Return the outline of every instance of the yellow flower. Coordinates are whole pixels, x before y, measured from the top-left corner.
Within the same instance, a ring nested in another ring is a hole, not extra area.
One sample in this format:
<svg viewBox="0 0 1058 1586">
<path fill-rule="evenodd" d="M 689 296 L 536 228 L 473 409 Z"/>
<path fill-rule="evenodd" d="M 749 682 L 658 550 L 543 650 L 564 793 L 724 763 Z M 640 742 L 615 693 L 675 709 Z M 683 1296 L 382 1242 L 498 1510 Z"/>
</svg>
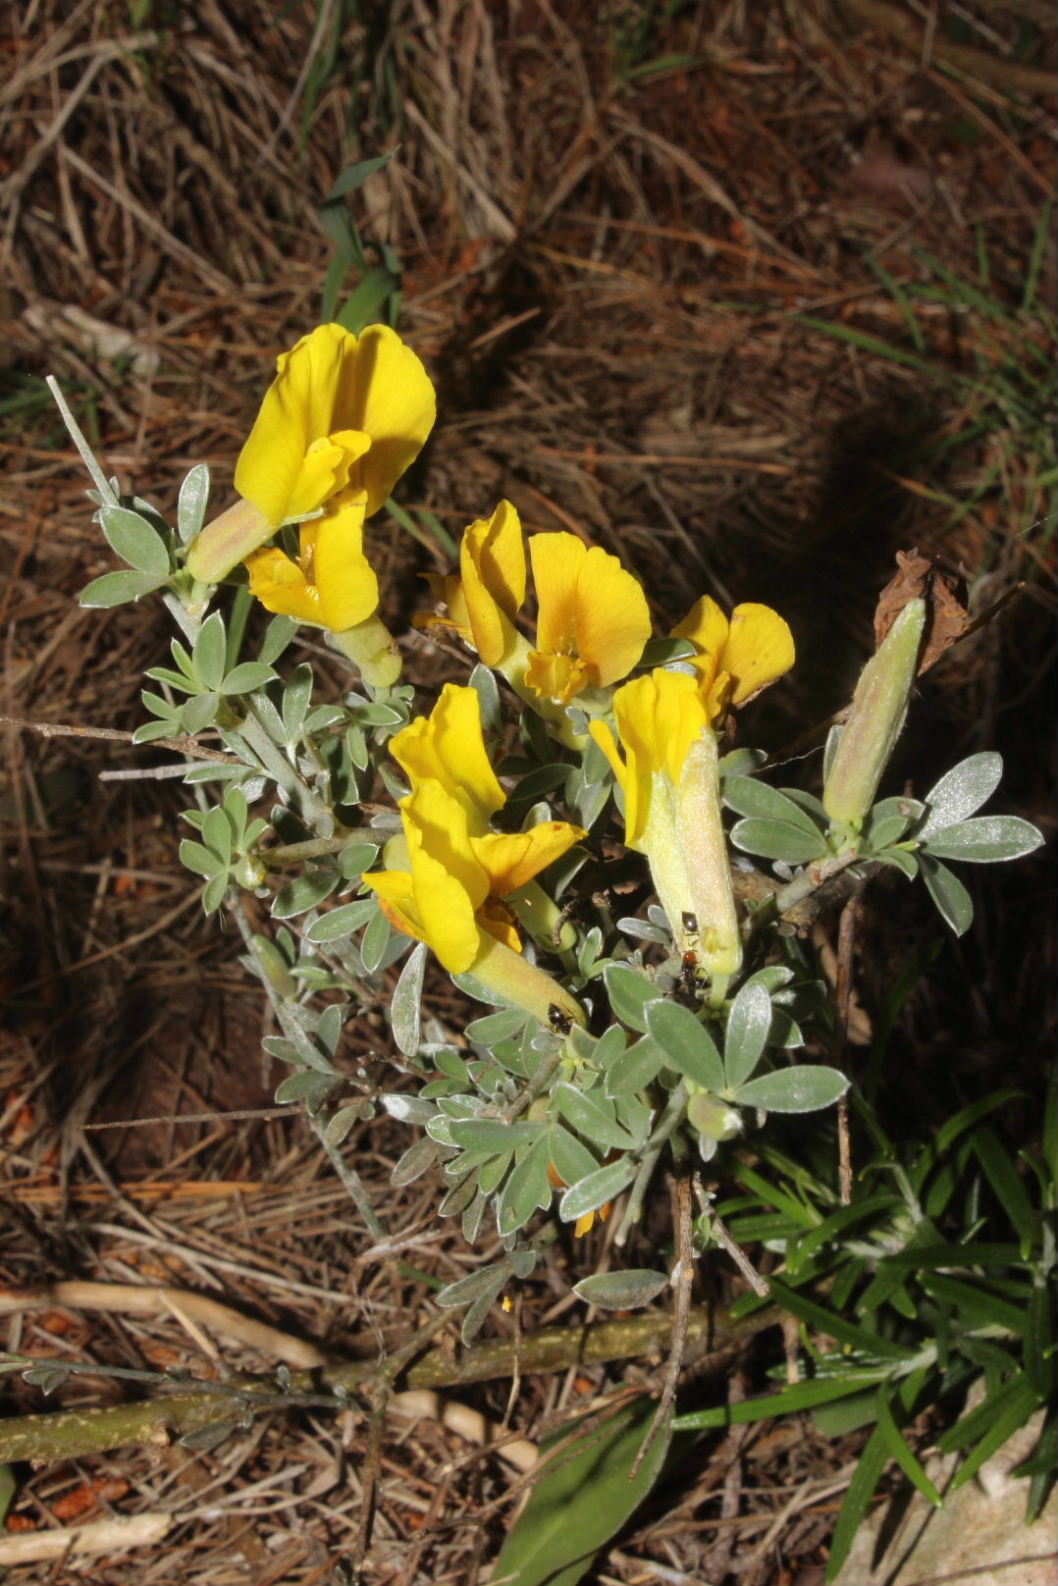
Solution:
<svg viewBox="0 0 1058 1586">
<path fill-rule="evenodd" d="M 647 855 L 655 888 L 682 954 L 689 955 L 717 983 L 736 973 L 741 963 L 741 944 L 720 809 L 717 740 L 697 676 L 658 669 L 619 688 L 614 697 L 614 711 L 624 759 L 606 722 L 591 722 L 590 733 L 608 759 L 624 796 L 627 845 Z"/>
<path fill-rule="evenodd" d="M 259 549 L 246 558 L 250 590 L 269 611 L 285 614 L 337 633 L 363 622 L 377 609 L 379 597 L 378 578 L 363 553 L 363 531 L 367 496 L 359 490 L 340 503 L 331 503 L 321 517 L 302 523 L 299 528 L 299 555 L 295 561 L 278 548 Z"/>
<path fill-rule="evenodd" d="M 627 675 L 638 662 L 651 631 L 650 615 L 643 592 L 635 578 L 622 568 L 618 559 L 597 546 L 589 549 L 575 534 L 537 534 L 529 542 L 538 606 L 536 648 L 531 652 L 524 680 L 537 696 L 566 704 L 585 689 L 605 688 Z"/>
<path fill-rule="evenodd" d="M 697 653 L 688 660 L 698 674 L 700 688 L 711 723 L 721 720 L 728 708 L 741 706 L 789 670 L 795 658 L 792 634 L 786 622 L 768 606 L 751 603 L 736 606 L 729 621 L 718 604 L 710 596 L 703 596 L 672 632 L 672 637 L 690 640 Z"/>
<path fill-rule="evenodd" d="M 429 716 L 418 716 L 390 742 L 390 753 L 411 781 L 412 789 L 428 779 L 438 782 L 451 797 L 457 799 L 466 812 L 469 829 L 476 838 L 488 832 L 490 818 L 508 802 L 490 763 L 481 726 L 481 703 L 476 690 L 447 682 Z"/>
<path fill-rule="evenodd" d="M 514 917 L 501 900 L 520 889 L 586 834 L 565 822 L 544 822 L 523 833 L 473 835 L 466 807 L 437 780 L 425 778 L 401 804 L 407 867 L 363 874 L 362 881 L 377 894 L 383 913 L 396 928 L 428 945 L 446 969 L 455 974 L 468 972 L 512 1002 L 526 1008 L 546 1025 L 552 1006 L 581 1024 L 585 1017 L 578 1003 L 549 975 L 524 959 Z"/>
<path fill-rule="evenodd" d="M 242 499 L 208 526 L 189 549 L 187 565 L 195 579 L 213 584 L 267 540 L 283 522 L 310 514 L 349 491 L 364 493 L 364 517 L 376 512 L 423 446 L 435 419 L 434 389 L 419 359 L 388 326 L 369 326 L 357 337 L 336 324 L 321 325 L 277 359 L 277 372 L 241 454 L 235 471 L 235 488 Z"/>
<path fill-rule="evenodd" d="M 650 633 L 650 615 L 641 587 L 614 556 L 598 547 L 587 548 L 576 535 L 565 533 L 534 534 L 529 546 L 538 605 L 535 648 L 514 627 L 514 620 L 526 597 L 527 570 L 523 533 L 515 507 L 503 500 L 490 518 L 469 525 L 460 546 L 460 577 L 431 577 L 433 592 L 448 608 L 446 618 L 425 617 L 426 626 L 436 621 L 452 628 L 476 650 L 483 663 L 501 671 L 519 694 L 548 716 L 587 689 L 605 688 L 627 675 L 638 662 Z"/>
</svg>

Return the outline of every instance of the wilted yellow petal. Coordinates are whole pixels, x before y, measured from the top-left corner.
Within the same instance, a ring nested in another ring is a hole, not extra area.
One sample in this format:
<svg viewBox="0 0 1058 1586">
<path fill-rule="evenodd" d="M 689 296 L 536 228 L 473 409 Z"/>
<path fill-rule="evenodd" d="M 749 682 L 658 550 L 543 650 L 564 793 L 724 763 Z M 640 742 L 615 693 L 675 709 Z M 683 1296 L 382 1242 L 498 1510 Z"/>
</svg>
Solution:
<svg viewBox="0 0 1058 1586">
<path fill-rule="evenodd" d="M 468 814 L 471 831 L 485 831 L 490 816 L 505 805 L 506 796 L 487 757 L 482 731 L 479 696 L 474 688 L 446 684 L 429 717 L 418 717 L 391 740 L 390 751 L 414 784 L 430 777 L 439 782 L 450 795 L 458 799 Z"/>
<path fill-rule="evenodd" d="M 488 875 L 490 893 L 501 898 L 517 891 L 587 835 L 584 830 L 565 822 L 552 821 L 541 823 L 522 833 L 508 834 L 489 834 L 471 839 L 473 851 Z"/>
<path fill-rule="evenodd" d="M 272 548 L 257 551 L 246 559 L 250 591 L 270 612 L 291 616 L 300 621 L 318 625 L 322 623 L 318 590 L 308 584 L 299 566 L 280 550 Z"/>
<path fill-rule="evenodd" d="M 522 945 L 514 919 L 509 909 L 497 899 L 489 898 L 478 912 L 477 917 L 479 926 L 495 941 L 500 943 L 514 953 L 521 954 Z"/>
<path fill-rule="evenodd" d="M 516 509 L 507 501 L 502 501 L 488 520 L 476 520 L 465 530 L 460 551 L 462 592 L 475 648 L 485 665 L 498 666 L 514 640 L 513 619 L 525 599 L 526 565 L 521 525 Z"/>
<path fill-rule="evenodd" d="M 748 603 L 737 606 L 732 613 L 729 635 L 722 655 L 722 665 L 733 681 L 731 704 L 741 705 L 783 675 L 795 662 L 795 649 L 792 633 L 786 621 L 768 606 Z"/>
<path fill-rule="evenodd" d="M 366 499 L 364 492 L 358 492 L 347 500 L 329 506 L 322 518 L 302 527 L 302 547 L 304 560 L 306 530 L 312 530 L 312 580 L 319 593 L 321 619 L 329 630 L 339 632 L 364 622 L 379 606 L 379 588 L 377 576 L 363 552 L 363 533 Z"/>
</svg>

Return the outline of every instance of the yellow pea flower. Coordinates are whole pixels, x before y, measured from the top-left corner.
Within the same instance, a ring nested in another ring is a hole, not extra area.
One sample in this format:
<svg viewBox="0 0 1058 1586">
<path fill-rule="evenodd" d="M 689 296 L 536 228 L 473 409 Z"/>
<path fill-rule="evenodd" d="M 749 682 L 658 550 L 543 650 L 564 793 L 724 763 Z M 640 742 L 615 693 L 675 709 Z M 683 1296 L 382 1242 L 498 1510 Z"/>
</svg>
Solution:
<svg viewBox="0 0 1058 1586">
<path fill-rule="evenodd" d="M 579 1024 L 586 1022 L 582 1008 L 558 982 L 523 957 L 514 918 L 502 899 L 522 888 L 586 834 L 565 822 L 545 822 L 522 833 L 473 835 L 466 807 L 435 779 L 425 779 L 400 803 L 407 868 L 365 873 L 361 880 L 377 894 L 382 911 L 396 928 L 428 945 L 446 969 L 455 974 L 468 972 L 547 1024 L 553 1007 Z"/>
<path fill-rule="evenodd" d="M 696 602 L 684 620 L 672 630 L 672 637 L 688 639 L 695 647 L 696 655 L 687 660 L 695 669 L 711 723 L 719 722 L 729 708 L 741 706 L 788 671 L 795 661 L 793 637 L 788 625 L 774 610 L 762 604 L 746 603 L 736 606 L 729 620 L 713 598 L 704 596 Z"/>
<path fill-rule="evenodd" d="M 614 556 L 599 547 L 588 548 L 576 535 L 565 533 L 536 534 L 528 542 L 539 609 L 535 648 L 515 629 L 514 620 L 525 600 L 527 580 L 525 545 L 519 516 L 511 503 L 503 500 L 489 519 L 478 520 L 467 528 L 460 547 L 460 576 L 431 577 L 432 592 L 447 605 L 447 617 L 425 617 L 424 624 L 440 623 L 452 628 L 476 650 L 484 664 L 501 671 L 521 697 L 551 719 L 564 721 L 564 706 L 586 690 L 605 688 L 627 675 L 638 662 L 651 631 L 649 612 L 641 587 Z"/>
<path fill-rule="evenodd" d="M 205 528 L 189 549 L 187 567 L 198 581 L 213 584 L 264 543 L 284 521 L 309 515 L 349 491 L 364 493 L 364 517 L 380 509 L 396 482 L 420 452 L 436 418 L 434 389 L 419 359 L 388 326 L 369 326 L 357 337 L 334 323 L 320 326 L 277 359 L 277 372 L 238 460 L 234 483 L 241 500 Z"/>
<path fill-rule="evenodd" d="M 624 796 L 627 845 L 646 855 L 655 887 L 682 953 L 691 954 L 722 995 L 723 983 L 741 967 L 742 949 L 720 809 L 717 738 L 698 678 L 690 673 L 657 670 L 616 690 L 614 710 L 623 759 L 608 723 L 591 721 L 590 734 L 608 759 Z"/>
<path fill-rule="evenodd" d="M 446 683 L 429 717 L 416 718 L 390 741 L 390 751 L 410 779 L 413 789 L 428 778 L 436 781 L 465 808 L 470 832 L 476 837 L 487 833 L 491 816 L 504 806 L 507 796 L 496 777 L 485 748 L 478 695 L 474 688 Z"/>
<path fill-rule="evenodd" d="M 598 546 L 589 548 L 574 534 L 535 534 L 529 544 L 538 605 L 536 647 L 531 651 L 525 675 L 526 684 L 538 697 L 566 704 L 583 690 L 605 688 L 627 675 L 638 662 L 651 632 L 650 613 L 642 589 L 615 557 Z"/>
</svg>

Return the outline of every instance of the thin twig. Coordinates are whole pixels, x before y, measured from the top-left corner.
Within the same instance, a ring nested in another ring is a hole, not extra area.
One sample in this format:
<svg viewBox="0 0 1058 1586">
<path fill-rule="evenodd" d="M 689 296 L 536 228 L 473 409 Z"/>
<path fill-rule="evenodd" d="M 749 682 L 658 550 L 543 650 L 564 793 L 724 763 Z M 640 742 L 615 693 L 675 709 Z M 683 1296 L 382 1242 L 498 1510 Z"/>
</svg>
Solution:
<svg viewBox="0 0 1058 1586">
<path fill-rule="evenodd" d="M 644 1458 L 671 1416 L 686 1350 L 694 1275 L 693 1215 L 691 1181 L 687 1171 L 679 1171 L 675 1177 L 672 1189 L 676 1258 L 671 1280 L 674 1292 L 672 1336 L 661 1396 L 649 1429 L 638 1451 L 629 1475 L 630 1480 L 634 1479 Z"/>
<path fill-rule="evenodd" d="M 847 1060 L 848 1032 L 853 980 L 854 955 L 857 931 L 862 915 L 862 897 L 859 889 L 846 904 L 840 918 L 834 996 L 835 1021 L 831 1057 L 835 1065 L 843 1071 Z M 848 1096 L 846 1092 L 839 1101 L 837 1110 L 840 1190 L 842 1205 L 851 1205 L 853 1178 L 849 1121 Z"/>
</svg>

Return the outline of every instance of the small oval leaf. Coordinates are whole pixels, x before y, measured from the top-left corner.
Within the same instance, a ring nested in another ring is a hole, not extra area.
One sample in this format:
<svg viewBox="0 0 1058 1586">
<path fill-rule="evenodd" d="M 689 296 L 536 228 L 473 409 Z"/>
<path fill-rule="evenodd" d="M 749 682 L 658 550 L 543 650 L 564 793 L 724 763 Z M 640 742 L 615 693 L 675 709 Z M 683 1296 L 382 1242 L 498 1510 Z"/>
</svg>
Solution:
<svg viewBox="0 0 1058 1586">
<path fill-rule="evenodd" d="M 582 1300 L 603 1310 L 631 1310 L 645 1306 L 669 1285 L 668 1275 L 647 1269 L 630 1269 L 625 1271 L 594 1274 L 574 1285 L 573 1292 Z"/>
</svg>

